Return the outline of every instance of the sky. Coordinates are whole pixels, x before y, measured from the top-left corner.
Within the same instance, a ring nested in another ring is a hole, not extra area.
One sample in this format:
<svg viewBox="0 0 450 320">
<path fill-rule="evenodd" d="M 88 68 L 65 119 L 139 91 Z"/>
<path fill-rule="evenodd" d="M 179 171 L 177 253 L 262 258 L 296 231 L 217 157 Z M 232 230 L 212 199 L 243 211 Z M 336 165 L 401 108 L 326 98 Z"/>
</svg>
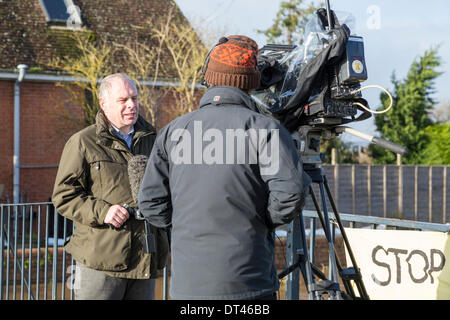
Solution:
<svg viewBox="0 0 450 320">
<path fill-rule="evenodd" d="M 390 78 L 394 72 L 398 80 L 404 79 L 412 63 L 430 49 L 438 47 L 438 53 L 442 60 L 442 64 L 437 70 L 444 73 L 435 80 L 436 93 L 433 95 L 438 105 L 450 102 L 450 1 L 446 0 L 397 0 L 393 1 L 383 0 L 330 0 L 331 9 L 339 13 L 350 13 L 353 17 L 354 22 L 351 28 L 352 34 L 363 37 L 368 78 L 362 85 L 379 85 L 391 91 L 393 86 Z M 272 25 L 282 0 L 175 0 L 185 16 L 196 25 L 210 33 L 217 34 L 217 40 L 221 35 L 238 34 L 247 35 L 255 40 L 261 48 L 266 42 L 265 36 L 256 31 L 266 29 Z M 348 125 L 367 134 L 378 136 L 373 118 L 364 121 Z M 379 95 L 381 91 L 377 89 L 363 90 L 363 96 L 369 103 L 371 109 L 376 110 L 380 105 Z M 359 145 L 365 145 L 369 143 L 344 132 L 341 136 L 344 141 Z M 304 3 L 316 3 L 321 2 L 308 0 Z"/>
</svg>

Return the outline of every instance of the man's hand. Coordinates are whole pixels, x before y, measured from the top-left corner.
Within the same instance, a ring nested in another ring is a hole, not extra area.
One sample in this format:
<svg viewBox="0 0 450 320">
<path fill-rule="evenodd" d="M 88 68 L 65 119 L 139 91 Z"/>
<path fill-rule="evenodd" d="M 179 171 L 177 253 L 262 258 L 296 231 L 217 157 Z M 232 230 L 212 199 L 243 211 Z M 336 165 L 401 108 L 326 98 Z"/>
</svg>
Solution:
<svg viewBox="0 0 450 320">
<path fill-rule="evenodd" d="M 129 214 L 127 210 L 123 207 L 119 205 L 114 205 L 110 207 L 104 220 L 104 223 L 113 225 L 114 227 L 119 228 L 129 219 Z"/>
</svg>

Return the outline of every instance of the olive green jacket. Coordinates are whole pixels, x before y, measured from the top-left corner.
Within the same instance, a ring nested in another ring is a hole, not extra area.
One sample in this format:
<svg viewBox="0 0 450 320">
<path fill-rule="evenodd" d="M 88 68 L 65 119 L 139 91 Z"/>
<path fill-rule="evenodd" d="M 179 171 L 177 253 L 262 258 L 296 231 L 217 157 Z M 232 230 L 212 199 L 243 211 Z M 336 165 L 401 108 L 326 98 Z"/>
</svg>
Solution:
<svg viewBox="0 0 450 320">
<path fill-rule="evenodd" d="M 131 218 L 119 229 L 113 229 L 104 222 L 108 209 L 115 204 L 137 207 L 133 199 L 128 176 L 127 162 L 134 155 L 140 154 L 149 156 L 156 137 L 156 130 L 140 116 L 134 126 L 134 133 L 131 150 L 127 147 L 126 143 L 115 135 L 103 112 L 99 111 L 96 118 L 96 123 L 76 133 L 67 141 L 62 154 L 54 187 L 52 200 L 58 212 L 74 222 L 75 229 L 73 234 L 66 245 L 67 250 L 75 260 L 90 268 L 107 272 L 110 276 L 138 279 L 152 278 L 157 276 L 157 269 L 161 269 L 166 264 L 168 252 L 168 245 L 167 236 L 164 230 L 153 228 L 153 232 L 156 236 L 156 252 L 153 256 L 144 253 L 141 238 L 144 233 L 144 222 Z"/>
</svg>

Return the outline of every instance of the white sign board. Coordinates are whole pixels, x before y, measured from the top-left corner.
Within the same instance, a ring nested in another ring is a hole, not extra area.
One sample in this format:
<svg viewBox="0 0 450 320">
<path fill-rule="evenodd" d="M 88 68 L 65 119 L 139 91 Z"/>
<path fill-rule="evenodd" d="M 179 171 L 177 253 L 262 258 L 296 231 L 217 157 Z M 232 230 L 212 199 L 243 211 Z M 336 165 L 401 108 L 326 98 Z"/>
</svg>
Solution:
<svg viewBox="0 0 450 320">
<path fill-rule="evenodd" d="M 360 269 L 367 292 L 371 300 L 423 300 L 450 299 L 450 235 L 442 232 L 358 229 L 346 228 L 346 233 L 357 264 Z M 347 265 L 351 266 L 350 260 L 347 251 Z"/>
</svg>

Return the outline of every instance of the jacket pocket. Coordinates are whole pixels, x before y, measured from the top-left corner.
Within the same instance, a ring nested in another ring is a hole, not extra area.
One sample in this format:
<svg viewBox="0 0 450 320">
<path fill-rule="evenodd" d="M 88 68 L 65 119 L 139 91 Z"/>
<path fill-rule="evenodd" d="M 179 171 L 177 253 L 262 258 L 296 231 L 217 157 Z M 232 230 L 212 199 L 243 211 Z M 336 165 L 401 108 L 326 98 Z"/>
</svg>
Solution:
<svg viewBox="0 0 450 320">
<path fill-rule="evenodd" d="M 90 268 L 103 271 L 122 271 L 128 268 L 131 252 L 131 236 L 129 231 L 123 229 L 115 230 L 109 228 L 94 228 L 77 224 L 75 233 L 70 239 L 67 250 L 73 257 L 76 260 Z"/>
<path fill-rule="evenodd" d="M 126 203 L 130 205 L 133 205 L 128 175 L 127 164 L 126 162 L 118 162 L 107 160 L 97 160 L 97 161 L 90 163 L 92 190 L 93 194 L 97 197 L 111 204 L 122 204 Z"/>
</svg>

